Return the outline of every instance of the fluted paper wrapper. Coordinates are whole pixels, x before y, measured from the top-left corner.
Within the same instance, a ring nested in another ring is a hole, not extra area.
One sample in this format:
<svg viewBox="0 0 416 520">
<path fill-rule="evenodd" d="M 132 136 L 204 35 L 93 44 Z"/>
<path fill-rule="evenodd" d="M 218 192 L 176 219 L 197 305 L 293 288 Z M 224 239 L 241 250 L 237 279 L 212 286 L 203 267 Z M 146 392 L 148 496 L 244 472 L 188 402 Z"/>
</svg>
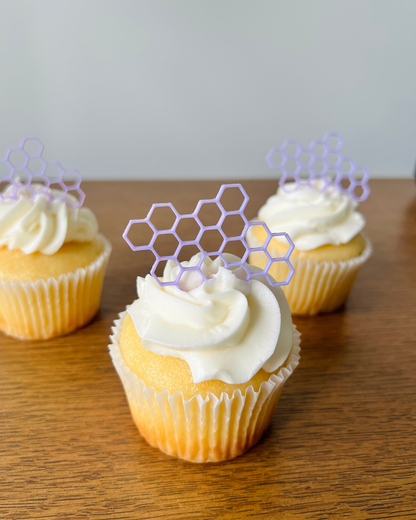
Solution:
<svg viewBox="0 0 416 520">
<path fill-rule="evenodd" d="M 303 315 L 312 315 L 322 312 L 331 312 L 345 303 L 351 290 L 360 267 L 368 260 L 372 253 L 372 247 L 370 241 L 365 237 L 366 245 L 361 255 L 346 261 L 326 261 L 320 262 L 302 259 L 292 258 L 291 262 L 295 270 L 295 274 L 289 284 L 282 287 L 289 304 L 292 314 Z M 270 275 L 277 280 L 284 280 L 288 273 L 287 265 L 283 262 L 274 262 L 269 271 Z M 252 252 L 249 257 L 249 263 L 264 269 L 264 258 L 260 253 Z M 249 233 L 246 237 L 249 247 L 258 247 L 262 246 L 253 233 Z"/>
<path fill-rule="evenodd" d="M 252 386 L 248 387 L 244 395 L 237 389 L 230 398 L 225 392 L 218 398 L 210 392 L 204 400 L 201 395 L 197 395 L 189 400 L 185 400 L 182 392 L 178 391 L 171 395 L 168 390 L 157 393 L 153 387 L 148 387 L 127 367 L 122 358 L 119 345 L 123 320 L 126 313 L 124 311 L 114 323 L 109 348 L 113 363 L 124 387 L 133 418 L 140 432 L 149 443 L 166 454 L 194 462 L 217 462 L 233 458 L 243 453 L 258 441 L 270 422 L 285 382 L 294 371 L 300 359 L 300 335 L 295 326 L 293 344 L 288 359 L 276 375 L 271 375 L 268 381 L 262 383 L 258 392 L 254 391 Z"/>
<path fill-rule="evenodd" d="M 11 336 L 21 339 L 43 340 L 66 334 L 88 323 L 95 315 L 99 308 L 104 275 L 112 249 L 109 241 L 103 236 L 99 235 L 104 243 L 104 250 L 96 260 L 85 268 L 80 268 L 73 272 L 49 279 L 23 282 L 13 282 L 9 280 L 0 280 L 0 330 Z"/>
</svg>

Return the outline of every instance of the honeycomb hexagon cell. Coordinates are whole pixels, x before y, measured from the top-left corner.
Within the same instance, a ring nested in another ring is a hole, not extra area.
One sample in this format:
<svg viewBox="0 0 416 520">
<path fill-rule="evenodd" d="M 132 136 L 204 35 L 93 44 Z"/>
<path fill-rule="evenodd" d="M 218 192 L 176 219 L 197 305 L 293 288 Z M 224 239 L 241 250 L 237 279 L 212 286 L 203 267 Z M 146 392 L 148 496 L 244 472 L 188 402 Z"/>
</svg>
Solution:
<svg viewBox="0 0 416 520">
<path fill-rule="evenodd" d="M 151 270 L 151 274 L 160 286 L 170 286 L 174 285 L 183 290 L 190 289 L 186 281 L 182 281 L 183 275 L 190 272 L 198 272 L 202 281 L 207 279 L 202 269 L 205 259 L 209 256 L 220 256 L 224 263 L 225 267 L 243 267 L 246 273 L 246 282 L 260 274 L 252 273 L 245 264 L 251 251 L 245 239 L 245 235 L 250 227 L 258 225 L 262 226 L 266 233 L 267 238 L 262 246 L 254 250 L 265 251 L 269 258 L 269 262 L 273 261 L 266 251 L 272 237 L 282 235 L 282 233 L 272 233 L 264 222 L 260 223 L 250 223 L 244 213 L 249 198 L 243 187 L 239 184 L 226 184 L 221 187 L 215 199 L 203 199 L 198 202 L 193 213 L 184 215 L 179 214 L 171 203 L 154 204 L 145 219 L 130 220 L 123 234 L 124 239 L 133 251 L 151 250 L 155 257 L 155 262 Z M 174 225 L 168 230 L 158 230 L 153 221 L 155 208 L 171 208 L 176 217 Z M 179 243 L 173 255 L 167 256 L 160 255 L 155 246 L 156 240 L 162 235 L 172 234 Z M 170 261 L 174 261 L 178 267 L 178 273 L 174 281 L 162 281 L 156 275 L 156 271 L 161 262 Z M 186 266 L 182 265 L 178 258 L 184 246 L 196 246 L 201 254 L 198 265 Z M 214 204 L 218 207 L 220 216 L 215 224 L 205 226 L 199 217 L 199 213 L 206 204 Z M 223 226 L 226 216 L 239 215 L 243 223 L 243 229 L 236 235 L 225 234 Z M 138 224 L 142 225 L 146 224 L 152 232 L 152 237 L 144 246 L 142 241 L 137 242 L 131 238 L 132 227 Z M 194 220 L 199 230 L 193 240 L 183 240 L 181 235 L 178 231 L 180 222 Z M 241 258 L 237 261 L 228 261 L 224 254 L 228 244 L 242 244 L 244 250 Z M 227 190 L 237 190 L 238 200 L 233 196 L 237 209 L 225 209 L 226 204 L 222 199 Z M 205 248 L 201 243 L 208 234 L 215 233 L 219 242 L 214 247 L 212 240 L 207 241 Z M 281 260 L 287 262 L 293 247 L 287 255 Z M 273 282 L 272 285 L 284 285 L 281 282 L 277 283 Z"/>
<path fill-rule="evenodd" d="M 30 158 L 36 158 L 41 157 L 44 149 L 43 145 L 39 139 L 35 137 L 23 138 L 20 148 L 25 152 L 25 154 Z"/>
<path fill-rule="evenodd" d="M 274 169 L 283 167 L 286 161 L 286 157 L 281 149 L 273 148 L 268 152 L 266 156 L 266 160 L 269 165 L 270 168 Z"/>
<path fill-rule="evenodd" d="M 354 174 L 355 169 L 355 165 L 353 161 L 351 159 L 347 158 L 342 158 L 340 162 L 339 163 L 338 168 L 339 172 L 343 175 L 352 177 Z"/>
<path fill-rule="evenodd" d="M 179 220 L 179 214 L 171 203 L 160 203 L 158 204 L 153 204 L 149 212 L 148 217 L 152 222 L 154 228 L 160 231 L 169 231 L 173 230 L 176 226 Z M 163 218 L 163 220 L 168 220 L 168 224 L 166 227 L 161 223 Z M 160 226 L 164 226 L 163 228 Z"/>
<path fill-rule="evenodd" d="M 34 157 L 28 159 L 27 168 L 32 174 L 34 176 L 40 175 L 44 177 L 44 173 L 46 168 L 46 163 L 42 157 Z M 34 179 L 32 182 L 36 182 Z"/>
<path fill-rule="evenodd" d="M 283 144 L 281 149 L 286 159 L 297 159 L 302 151 L 302 149 L 298 142 L 293 140 L 286 140 Z"/>
<path fill-rule="evenodd" d="M 236 214 L 234 215 L 226 215 L 222 225 L 223 234 L 227 237 L 245 237 L 248 227 L 248 221 L 244 214 Z"/>
<path fill-rule="evenodd" d="M 215 229 L 222 224 L 226 214 L 222 207 L 215 202 L 217 201 L 207 200 L 202 200 L 198 202 L 195 211 L 195 217 L 194 217 L 199 225 L 208 229 Z"/>
<path fill-rule="evenodd" d="M 229 237 L 224 243 L 223 248 L 220 255 L 223 261 L 226 268 L 233 267 L 238 267 L 242 266 L 247 262 L 250 251 L 250 249 L 245 239 L 241 237 Z M 225 258 L 223 254 L 225 251 L 226 247 L 231 244 L 241 245 L 243 249 L 243 253 L 239 261 L 229 261 Z"/>
<path fill-rule="evenodd" d="M 182 245 L 180 244 L 179 237 L 173 232 L 164 230 L 159 232 L 155 239 L 153 243 L 153 248 L 159 257 L 165 256 L 167 260 L 173 257 L 177 258 L 180 252 Z M 165 252 L 167 253 L 165 255 L 161 254 Z"/>
<path fill-rule="evenodd" d="M 343 144 L 343 141 L 340 135 L 334 132 L 329 132 L 324 136 L 323 141 L 328 152 L 338 152 L 341 148 Z"/>
<path fill-rule="evenodd" d="M 157 231 L 148 219 L 136 219 L 134 220 L 130 220 L 122 236 L 129 246 L 133 251 L 139 251 L 152 249 L 153 244 L 157 236 Z M 145 240 L 145 244 L 143 244 L 143 239 L 144 231 L 136 228 L 144 227 L 149 229 L 151 233 L 149 240 Z"/>
<path fill-rule="evenodd" d="M 71 188 L 79 188 L 80 184 L 81 184 L 82 178 L 80 174 L 75 170 L 68 170 L 63 172 L 61 176 L 61 180 L 66 187 Z"/>
<path fill-rule="evenodd" d="M 73 207 L 79 207 L 83 205 L 85 198 L 85 193 L 78 187 L 74 188 L 70 188 L 67 190 L 67 194 L 73 197 L 63 198 L 65 198 L 68 205 L 68 206 Z"/>
<path fill-rule="evenodd" d="M 7 151 L 6 157 L 7 161 L 14 167 L 12 168 L 19 168 L 17 169 L 24 168 L 28 162 L 28 158 L 26 154 L 23 150 L 19 149 L 11 149 Z"/>
<path fill-rule="evenodd" d="M 19 148 L 9 149 L 6 154 L 4 159 L 0 160 L 0 173 L 5 170 L 8 172 L 7 179 L 16 189 L 8 191 L 7 196 L 4 196 L 4 189 L 0 194 L 0 199 L 6 199 L 17 200 L 19 196 L 19 188 L 25 187 L 29 188 L 30 200 L 41 194 L 48 196 L 52 200 L 64 200 L 70 207 L 79 207 L 83 204 L 85 197 L 85 193 L 80 189 L 81 178 L 80 174 L 75 170 L 67 170 L 58 163 L 51 163 L 46 161 L 42 156 L 44 148 L 40 140 L 34 137 L 30 137 L 23 139 Z M 52 193 L 51 188 L 57 189 L 57 192 Z M 72 193 L 73 197 L 67 197 L 67 193 Z M 71 182 L 66 181 L 71 176 Z M 4 176 L 0 180 L 7 180 Z M 12 159 L 15 155 L 18 159 Z"/>
<path fill-rule="evenodd" d="M 249 200 L 248 196 L 241 184 L 226 184 L 221 186 L 216 198 L 214 199 L 218 204 L 221 209 L 225 215 L 243 214 Z M 234 196 L 232 201 L 236 202 L 237 209 L 230 210 L 225 207 L 224 197 L 226 194 L 227 190 L 232 193 L 233 191 L 239 196 L 237 201 Z"/>
<path fill-rule="evenodd" d="M 343 142 L 339 134 L 330 131 L 320 140 L 313 140 L 308 148 L 304 148 L 296 141 L 285 141 L 281 148 L 271 148 L 265 157 L 270 168 L 278 170 L 279 184 L 283 190 L 289 193 L 303 185 L 315 186 L 314 179 L 322 180 L 320 190 L 324 191 L 330 186 L 334 186 L 342 192 L 347 193 L 353 200 L 362 201 L 366 199 L 370 192 L 368 185 L 369 176 L 365 169 L 360 168 L 365 172 L 359 182 L 354 177 L 357 168 L 352 160 L 343 157 L 340 152 Z M 355 188 L 356 184 L 363 187 L 362 193 L 357 197 Z M 344 188 L 345 178 L 349 178 L 350 186 Z M 335 170 L 336 174 L 326 175 L 329 170 Z M 288 189 L 288 183 L 296 183 Z M 309 170 L 309 176 L 304 173 Z M 295 162 L 299 167 L 294 167 Z"/>
<path fill-rule="evenodd" d="M 338 175 L 336 181 L 336 185 L 339 191 L 343 193 L 349 193 L 350 189 L 350 188 L 354 186 L 352 182 L 350 177 L 346 175 Z"/>
<path fill-rule="evenodd" d="M 257 240 L 259 240 L 259 230 L 261 235 L 265 236 L 265 238 L 259 247 L 250 248 L 250 252 L 267 251 L 268 247 L 273 235 L 265 222 L 259 222 L 249 222 L 247 228 L 247 232 L 253 233 L 253 230 L 256 235 Z M 259 228 L 256 234 L 253 228 Z"/>
<path fill-rule="evenodd" d="M 66 194 L 65 186 L 61 180 L 54 180 L 49 183 L 49 188 L 52 190 L 56 190 L 56 194 L 55 192 L 52 196 L 58 200 L 62 200 L 65 198 Z"/>
<path fill-rule="evenodd" d="M 217 255 L 224 250 L 227 238 L 221 228 L 219 227 L 212 229 L 212 225 L 207 229 L 201 229 L 201 232 L 198 241 L 205 253 L 210 256 L 214 256 Z"/>
<path fill-rule="evenodd" d="M 328 150 L 326 147 L 324 142 L 320 140 L 314 140 L 310 145 L 309 150 L 315 159 L 325 159 L 325 158 L 328 154 Z"/>
</svg>

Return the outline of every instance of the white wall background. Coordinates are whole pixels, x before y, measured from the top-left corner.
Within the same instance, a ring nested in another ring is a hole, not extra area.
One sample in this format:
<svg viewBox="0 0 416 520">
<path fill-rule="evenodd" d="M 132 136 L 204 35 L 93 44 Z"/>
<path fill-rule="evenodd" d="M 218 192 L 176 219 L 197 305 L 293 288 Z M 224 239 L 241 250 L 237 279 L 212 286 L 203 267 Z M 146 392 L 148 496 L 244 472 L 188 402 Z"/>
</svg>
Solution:
<svg viewBox="0 0 416 520">
<path fill-rule="evenodd" d="M 137 178 L 236 178 L 273 177 L 277 174 L 267 166 L 264 157 L 270 146 L 279 146 L 285 138 L 298 138 L 305 145 L 329 130 L 337 130 L 344 136 L 344 154 L 367 167 L 373 176 L 411 176 L 416 157 L 416 0 L 23 0 L 0 0 L 0 154 L 17 145 L 23 136 L 36 135 L 46 144 L 46 158 L 78 169 L 85 179 Z"/>
</svg>

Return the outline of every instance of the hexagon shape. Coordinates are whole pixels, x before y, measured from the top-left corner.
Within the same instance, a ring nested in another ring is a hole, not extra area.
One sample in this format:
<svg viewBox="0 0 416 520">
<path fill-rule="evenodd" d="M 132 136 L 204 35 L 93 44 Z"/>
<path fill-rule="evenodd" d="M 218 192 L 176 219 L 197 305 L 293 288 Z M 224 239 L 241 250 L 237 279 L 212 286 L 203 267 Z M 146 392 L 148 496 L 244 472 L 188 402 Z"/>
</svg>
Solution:
<svg viewBox="0 0 416 520">
<path fill-rule="evenodd" d="M 31 137 L 27 138 L 24 138 L 22 142 L 20 147 L 26 154 L 30 158 L 36 158 L 41 157 L 44 148 L 43 145 L 39 139 L 35 137 Z"/>
<path fill-rule="evenodd" d="M 75 170 L 66 170 L 62 175 L 62 176 L 61 180 L 64 185 L 69 188 L 77 188 L 80 186 L 82 179 L 81 175 Z"/>
<path fill-rule="evenodd" d="M 270 256 L 267 252 L 267 248 L 257 248 L 255 249 L 250 249 L 250 254 L 254 253 L 255 265 L 263 271 L 259 272 L 250 272 L 248 276 L 248 281 L 259 276 L 265 276 L 267 272 L 270 261 Z"/>
<path fill-rule="evenodd" d="M 169 231 L 159 231 L 155 237 L 152 247 L 159 257 L 163 257 L 173 259 L 179 254 L 181 247 L 179 239 L 175 234 Z"/>
<path fill-rule="evenodd" d="M 301 167 L 309 166 L 313 163 L 314 159 L 314 158 L 310 151 L 308 150 L 301 150 L 303 151 L 299 154 L 298 161 Z"/>
<path fill-rule="evenodd" d="M 193 242 L 197 239 L 199 232 L 200 234 L 201 227 L 199 223 L 193 215 L 180 215 L 173 229 L 176 233 L 180 240 L 184 242 Z"/>
<path fill-rule="evenodd" d="M 249 198 L 246 192 L 241 184 L 229 184 L 227 185 L 222 185 L 217 195 L 216 200 L 223 212 L 228 215 L 232 214 L 236 214 L 244 211 L 247 205 Z"/>
<path fill-rule="evenodd" d="M 66 192 L 66 188 L 64 184 L 59 180 L 52 180 L 54 181 L 49 181 L 49 187 L 51 190 L 62 191 L 62 195 L 58 194 L 59 193 L 54 193 L 54 198 L 58 198 L 56 199 L 61 200 L 65 197 Z"/>
<path fill-rule="evenodd" d="M 64 198 L 67 202 L 70 207 L 81 207 L 85 199 L 85 195 L 83 191 L 78 187 L 77 188 L 73 188 L 66 190 L 65 188 L 65 194 Z"/>
<path fill-rule="evenodd" d="M 274 148 L 270 149 L 266 156 L 266 160 L 268 164 L 271 169 L 279 168 L 283 167 L 286 161 L 286 157 L 282 150 L 278 148 Z"/>
<path fill-rule="evenodd" d="M 297 159 L 301 153 L 302 149 L 297 141 L 291 140 L 287 140 L 283 142 L 282 149 L 281 149 L 283 153 L 288 159 L 292 158 L 293 159 Z"/>
<path fill-rule="evenodd" d="M 133 220 L 130 220 L 122 236 L 129 246 L 134 251 L 140 251 L 147 250 L 151 248 L 157 235 L 157 231 L 153 227 L 147 219 L 137 219 Z"/>
<path fill-rule="evenodd" d="M 50 182 L 60 181 L 61 180 L 65 170 L 64 169 L 59 163 L 55 162 L 56 163 L 47 163 L 46 167 L 44 171 L 44 175 L 48 178 Z"/>
<path fill-rule="evenodd" d="M 244 214 L 234 214 L 232 215 L 226 215 L 222 224 L 222 230 L 227 238 L 236 237 L 244 237 L 247 231 L 248 227 L 248 221 Z"/>
<path fill-rule="evenodd" d="M 28 158 L 24 152 L 20 149 L 11 149 L 7 151 L 6 157 L 7 161 L 15 168 L 25 168 L 26 164 L 27 164 Z"/>
<path fill-rule="evenodd" d="M 300 163 L 295 159 L 288 159 L 284 167 L 284 171 L 286 174 L 296 176 L 299 171 L 300 171 L 301 167 Z"/>
<path fill-rule="evenodd" d="M 190 243 L 182 243 L 180 250 L 178 253 L 178 262 L 188 262 L 195 254 L 201 253 L 204 257 L 205 253 L 199 243 L 195 242 Z M 184 265 L 184 270 L 189 270 L 185 267 Z"/>
<path fill-rule="evenodd" d="M 198 241 L 202 249 L 206 252 L 207 256 L 216 255 L 222 250 L 223 245 L 226 238 L 222 230 L 217 228 L 218 229 L 202 229 L 198 237 Z"/>
<path fill-rule="evenodd" d="M 333 132 L 329 132 L 324 136 L 323 141 L 326 147 L 329 152 L 337 152 L 342 148 L 343 142 L 341 136 L 337 133 Z"/>
<path fill-rule="evenodd" d="M 336 168 L 334 167 L 329 167 L 326 171 L 322 177 L 324 181 L 325 185 L 325 189 L 329 186 L 335 184 L 336 180 L 338 176 L 338 172 Z"/>
<path fill-rule="evenodd" d="M 328 167 L 337 167 L 342 161 L 342 157 L 338 152 L 334 152 L 333 151 L 329 152 L 325 159 L 325 162 Z"/>
<path fill-rule="evenodd" d="M 293 251 L 295 246 L 292 240 L 289 235 L 285 232 L 278 232 L 274 233 L 271 233 L 271 238 L 275 238 L 279 240 L 279 242 L 284 242 L 287 246 L 284 256 L 274 257 L 272 248 L 268 246 L 267 251 L 271 261 L 276 261 L 289 260 L 290 257 Z"/>
<path fill-rule="evenodd" d="M 364 167 L 360 166 L 356 166 L 354 170 L 353 170 L 351 174 L 353 183 L 360 184 L 362 184 L 368 182 L 369 176 L 368 172 L 367 171 Z"/>
<path fill-rule="evenodd" d="M 287 193 L 291 193 L 296 192 L 300 184 L 307 184 L 307 182 L 303 182 L 299 179 L 294 176 L 284 173 L 280 179 L 279 182 L 279 186 Z"/>
<path fill-rule="evenodd" d="M 214 198 L 210 200 L 200 200 L 197 204 L 194 213 L 196 215 L 196 219 L 201 228 L 213 228 L 221 225 L 224 219 L 225 213 L 222 208 Z"/>
<path fill-rule="evenodd" d="M 285 261 L 285 262 L 289 269 L 289 271 L 285 279 L 281 281 L 275 280 L 269 273 L 265 274 L 267 279 L 269 284 L 274 287 L 279 286 L 288 285 L 290 282 L 295 272 L 294 268 L 290 262 L 289 261 Z M 269 267 L 269 269 L 274 262 L 279 261 L 281 261 L 276 259 L 271 261 Z"/>
<path fill-rule="evenodd" d="M 338 165 L 338 169 L 340 173 L 344 176 L 352 175 L 354 170 L 355 170 L 355 166 L 354 162 L 350 159 L 346 158 L 342 158 Z"/>
<path fill-rule="evenodd" d="M 152 205 L 147 217 L 152 223 L 155 228 L 159 231 L 166 230 L 168 231 L 173 230 L 176 225 L 179 218 L 179 214 L 171 203 L 158 203 Z"/>
<path fill-rule="evenodd" d="M 323 160 L 319 159 L 315 159 L 311 167 L 312 172 L 314 173 L 315 177 L 323 177 L 328 168 L 326 162 Z"/>
<path fill-rule="evenodd" d="M 337 189 L 342 193 L 348 193 L 350 188 L 352 184 L 350 177 L 346 175 L 340 175 L 340 173 L 337 177 L 336 182 Z"/>
<path fill-rule="evenodd" d="M 250 248 L 250 252 L 255 251 L 262 251 L 263 249 L 267 249 L 272 237 L 272 234 L 269 229 L 267 225 L 263 222 L 249 222 L 247 229 L 247 234 L 252 234 L 256 240 L 261 244 L 259 247 L 254 248 Z"/>
<path fill-rule="evenodd" d="M 244 238 L 233 237 L 225 240 L 220 255 L 224 263 L 226 268 L 242 266 L 247 262 L 250 250 L 248 245 Z M 231 262 L 227 261 L 223 254 L 225 253 L 231 253 L 240 258 L 240 260 L 235 262 Z M 239 252 L 242 251 L 242 254 Z"/>
<path fill-rule="evenodd" d="M 299 171 L 297 175 L 297 178 L 300 182 L 309 183 L 315 178 L 315 175 L 311 168 L 306 167 L 302 167 Z"/>
<path fill-rule="evenodd" d="M 325 145 L 323 141 L 319 140 L 313 140 L 309 148 L 309 150 L 314 157 L 316 159 L 324 160 L 328 153 L 328 150 Z"/>
<path fill-rule="evenodd" d="M 369 187 L 365 184 L 358 184 L 354 185 L 352 184 L 349 189 L 349 194 L 354 201 L 361 202 L 365 200 L 366 200 L 370 193 L 370 191 Z"/>
<path fill-rule="evenodd" d="M 157 282 L 161 287 L 170 286 L 174 285 L 179 286 L 179 282 L 182 276 L 183 272 L 183 266 L 179 263 L 177 263 L 178 267 L 179 267 L 177 276 L 176 276 L 175 280 L 166 282 L 162 282 L 156 274 L 156 271 L 160 266 L 163 273 L 164 268 L 163 264 L 167 263 L 167 261 L 172 260 L 176 262 L 175 257 L 169 257 L 159 258 L 155 253 L 156 259 L 153 265 L 150 273 Z"/>
<path fill-rule="evenodd" d="M 44 174 L 45 169 L 46 167 L 46 163 L 42 157 L 35 157 L 37 158 L 32 158 L 28 159 L 28 161 L 26 167 L 31 174 L 35 176 Z"/>
</svg>

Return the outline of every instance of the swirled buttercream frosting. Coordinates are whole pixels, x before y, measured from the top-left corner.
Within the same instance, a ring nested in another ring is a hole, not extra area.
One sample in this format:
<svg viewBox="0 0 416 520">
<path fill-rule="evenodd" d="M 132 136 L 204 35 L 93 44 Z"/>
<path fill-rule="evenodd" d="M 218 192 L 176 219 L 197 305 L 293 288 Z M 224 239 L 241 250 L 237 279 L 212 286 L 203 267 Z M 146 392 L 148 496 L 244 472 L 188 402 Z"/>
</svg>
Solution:
<svg viewBox="0 0 416 520">
<path fill-rule="evenodd" d="M 244 269 L 227 269 L 219 256 L 214 262 L 209 257 L 204 260 L 203 271 L 208 278 L 205 282 L 196 271 L 185 271 L 181 280 L 182 290 L 175 286 L 160 286 L 152 276 L 138 277 L 137 282 L 138 299 L 128 309 L 143 347 L 157 354 L 176 357 L 185 360 L 190 368 L 194 383 L 211 380 L 220 380 L 230 384 L 239 384 L 247 382 L 262 368 L 269 373 L 277 370 L 288 357 L 292 344 L 292 322 L 288 304 L 281 288 L 269 286 L 265 277 L 259 277 L 248 282 L 244 280 L 246 276 Z M 178 274 L 178 268 L 174 261 L 168 261 L 161 281 L 174 281 Z M 197 265 L 201 257 L 199 252 L 188 262 L 182 262 L 183 266 Z M 238 259 L 232 255 L 225 255 L 232 261 Z M 257 267 L 249 265 L 249 270 L 258 271 Z"/>
<path fill-rule="evenodd" d="M 258 219 L 265 222 L 273 233 L 283 231 L 287 232 L 299 250 L 308 251 L 326 245 L 337 245 L 346 244 L 362 231 L 365 225 L 365 220 L 362 214 L 356 211 L 357 203 L 346 194 L 339 192 L 335 186 L 329 186 L 325 191 L 321 191 L 323 186 L 321 180 L 316 180 L 311 187 L 307 185 L 301 185 L 296 188 L 295 183 L 289 183 L 285 185 L 285 191 L 281 186 L 275 195 L 271 196 L 260 210 L 258 214 Z"/>
<path fill-rule="evenodd" d="M 64 200 L 54 200 L 53 195 L 63 195 L 57 190 L 51 190 L 52 198 L 40 193 L 30 200 L 30 192 L 25 188 L 19 188 L 18 201 L 7 199 L 0 201 L 0 246 L 5 246 L 10 250 L 18 249 L 27 254 L 38 252 L 48 255 L 55 254 L 66 242 L 89 242 L 98 234 L 98 222 L 92 211 L 87 208 L 82 208 L 69 207 Z M 36 191 L 42 188 L 36 184 L 30 187 Z M 7 196 L 7 189 L 3 195 Z M 73 196 L 67 194 L 68 199 Z"/>
</svg>

